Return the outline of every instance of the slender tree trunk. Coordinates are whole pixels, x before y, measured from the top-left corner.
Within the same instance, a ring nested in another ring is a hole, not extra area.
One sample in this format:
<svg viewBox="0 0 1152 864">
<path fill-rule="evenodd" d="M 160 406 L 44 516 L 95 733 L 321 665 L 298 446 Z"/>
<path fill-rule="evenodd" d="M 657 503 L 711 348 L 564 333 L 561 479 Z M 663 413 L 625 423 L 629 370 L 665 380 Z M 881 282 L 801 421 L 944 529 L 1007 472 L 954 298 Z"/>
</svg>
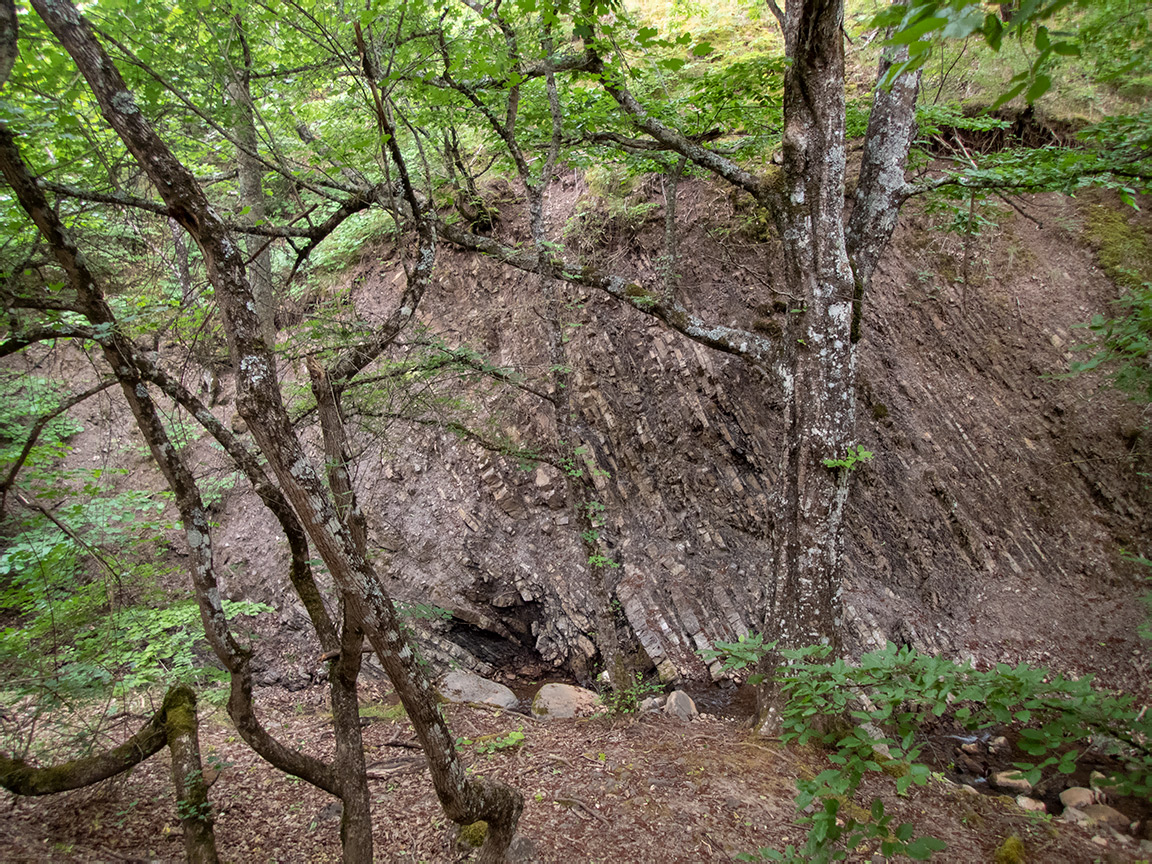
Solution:
<svg viewBox="0 0 1152 864">
<path fill-rule="evenodd" d="M 677 210 L 679 184 L 687 163 L 687 157 L 681 156 L 677 161 L 676 167 L 668 177 L 665 189 L 665 246 L 664 259 L 661 266 L 663 271 L 663 287 L 665 300 L 673 299 L 676 285 L 679 279 Z"/>
<path fill-rule="evenodd" d="M 232 70 L 226 87 L 233 114 L 232 131 L 237 144 L 236 155 L 241 203 L 248 211 L 244 219 L 250 224 L 261 223 L 267 218 L 263 184 L 264 168 L 257 157 L 258 141 L 250 84 L 251 59 L 241 17 L 237 14 L 233 19 L 240 37 L 243 67 Z M 263 337 L 270 346 L 275 345 L 276 331 L 275 316 L 277 305 L 272 283 L 270 243 L 269 238 L 249 235 L 245 240 L 248 257 L 248 273 Z"/>
<path fill-rule="evenodd" d="M 198 726 L 195 695 L 188 687 L 177 687 L 170 691 L 165 701 L 167 742 L 171 753 L 172 779 L 177 801 L 177 811 L 183 831 L 186 858 L 189 864 L 214 864 L 218 861 L 211 810 L 203 770 L 198 740 Z"/>
<path fill-rule="evenodd" d="M 330 680 L 336 747 L 334 766 L 343 791 L 342 802 L 341 840 L 345 864 L 360 862 L 371 864 L 373 844 L 370 801 L 360 725 L 357 683 L 362 661 L 363 634 L 349 611 L 348 604 L 342 602 L 343 613 L 339 652 L 330 672 Z M 332 387 L 325 371 L 317 361 L 309 357 L 307 365 L 317 403 L 329 483 L 341 521 L 348 529 L 358 554 L 367 556 L 367 527 L 363 514 L 359 509 L 347 466 L 350 455 L 338 392 Z"/>
</svg>

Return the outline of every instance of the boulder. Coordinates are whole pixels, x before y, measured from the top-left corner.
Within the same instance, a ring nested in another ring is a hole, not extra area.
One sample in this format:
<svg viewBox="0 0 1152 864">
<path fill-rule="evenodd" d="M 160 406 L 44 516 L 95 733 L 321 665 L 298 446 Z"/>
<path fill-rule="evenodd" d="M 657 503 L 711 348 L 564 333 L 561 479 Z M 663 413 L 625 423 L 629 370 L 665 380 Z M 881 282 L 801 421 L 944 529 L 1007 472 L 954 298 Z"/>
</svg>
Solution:
<svg viewBox="0 0 1152 864">
<path fill-rule="evenodd" d="M 1105 804 L 1096 803 L 1080 808 L 1085 815 L 1094 820 L 1121 830 L 1129 828 L 1130 820 L 1126 816 L 1115 809 Z"/>
<path fill-rule="evenodd" d="M 664 707 L 665 713 L 682 721 L 690 721 L 699 715 L 694 702 L 688 694 L 681 690 L 674 690 L 668 697 Z"/>
<path fill-rule="evenodd" d="M 533 699 L 531 712 L 537 717 L 553 719 L 564 719 L 588 715 L 596 712 L 599 706 L 597 694 L 584 688 L 560 683 L 552 683 L 542 686 Z"/>
<path fill-rule="evenodd" d="M 508 687 L 475 674 L 455 669 L 443 676 L 437 686 L 437 691 L 444 701 L 456 703 L 467 703 L 472 702 L 486 704 L 508 709 L 515 707 L 519 701 L 515 694 Z"/>
</svg>

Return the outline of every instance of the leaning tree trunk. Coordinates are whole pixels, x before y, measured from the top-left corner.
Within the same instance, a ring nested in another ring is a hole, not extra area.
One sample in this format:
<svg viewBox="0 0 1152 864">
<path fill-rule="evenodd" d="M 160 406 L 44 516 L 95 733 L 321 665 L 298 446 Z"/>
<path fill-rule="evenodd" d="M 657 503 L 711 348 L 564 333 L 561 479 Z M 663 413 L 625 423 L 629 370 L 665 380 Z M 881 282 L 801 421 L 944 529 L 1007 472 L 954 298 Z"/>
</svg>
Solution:
<svg viewBox="0 0 1152 864">
<path fill-rule="evenodd" d="M 171 212 L 199 244 L 220 305 L 238 379 L 238 407 L 354 616 L 360 623 L 398 693 L 424 749 L 436 791 L 447 816 L 459 825 L 485 820 L 490 828 L 480 861 L 500 862 L 513 837 L 524 802 L 518 793 L 501 782 L 467 775 L 427 678 L 403 634 L 396 612 L 371 563 L 358 553 L 347 527 L 342 525 L 321 476 L 297 438 L 280 393 L 275 359 L 262 334 L 241 254 L 228 229 L 186 167 L 177 160 L 140 111 L 118 71 L 78 11 L 66 0 L 34 0 L 33 6 L 75 62 L 91 88 L 104 115 L 158 189 Z M 419 223 L 424 240 L 434 237 L 430 223 Z M 435 244 L 428 243 L 429 260 L 417 263 L 431 269 Z M 406 198 L 415 199 L 405 174 Z M 416 310 L 404 308 L 406 321 Z M 396 147 L 393 135 L 386 146 Z"/>
</svg>

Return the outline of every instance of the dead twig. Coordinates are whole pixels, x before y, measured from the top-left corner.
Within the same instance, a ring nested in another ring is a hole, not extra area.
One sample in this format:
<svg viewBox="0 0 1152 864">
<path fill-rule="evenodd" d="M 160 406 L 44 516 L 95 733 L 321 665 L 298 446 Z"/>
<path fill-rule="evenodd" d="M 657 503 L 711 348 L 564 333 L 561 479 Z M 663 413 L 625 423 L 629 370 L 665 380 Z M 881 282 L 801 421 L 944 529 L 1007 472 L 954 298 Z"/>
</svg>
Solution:
<svg viewBox="0 0 1152 864">
<path fill-rule="evenodd" d="M 577 806 L 590 815 L 598 820 L 606 826 L 611 826 L 610 821 L 589 805 L 580 799 L 573 796 L 565 796 L 554 798 L 555 803 L 563 804 L 567 804 L 571 806 Z"/>
</svg>

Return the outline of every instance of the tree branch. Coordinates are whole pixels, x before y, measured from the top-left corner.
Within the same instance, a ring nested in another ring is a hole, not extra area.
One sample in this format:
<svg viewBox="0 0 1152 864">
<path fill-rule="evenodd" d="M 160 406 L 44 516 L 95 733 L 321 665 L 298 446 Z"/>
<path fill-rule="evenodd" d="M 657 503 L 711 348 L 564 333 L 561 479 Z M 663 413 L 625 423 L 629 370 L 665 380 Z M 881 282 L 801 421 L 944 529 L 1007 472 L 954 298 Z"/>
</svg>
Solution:
<svg viewBox="0 0 1152 864">
<path fill-rule="evenodd" d="M 689 339 L 716 350 L 742 357 L 765 369 L 774 371 L 781 355 L 781 346 L 771 342 L 761 335 L 734 327 L 709 323 L 690 312 L 677 301 L 664 297 L 662 291 L 652 291 L 622 277 L 603 273 L 568 262 L 558 256 L 543 257 L 534 250 L 515 250 L 489 238 L 474 234 L 454 225 L 438 222 L 439 233 L 448 241 L 462 248 L 481 253 L 521 270 L 603 291 L 640 312 L 660 320 Z"/>
</svg>

